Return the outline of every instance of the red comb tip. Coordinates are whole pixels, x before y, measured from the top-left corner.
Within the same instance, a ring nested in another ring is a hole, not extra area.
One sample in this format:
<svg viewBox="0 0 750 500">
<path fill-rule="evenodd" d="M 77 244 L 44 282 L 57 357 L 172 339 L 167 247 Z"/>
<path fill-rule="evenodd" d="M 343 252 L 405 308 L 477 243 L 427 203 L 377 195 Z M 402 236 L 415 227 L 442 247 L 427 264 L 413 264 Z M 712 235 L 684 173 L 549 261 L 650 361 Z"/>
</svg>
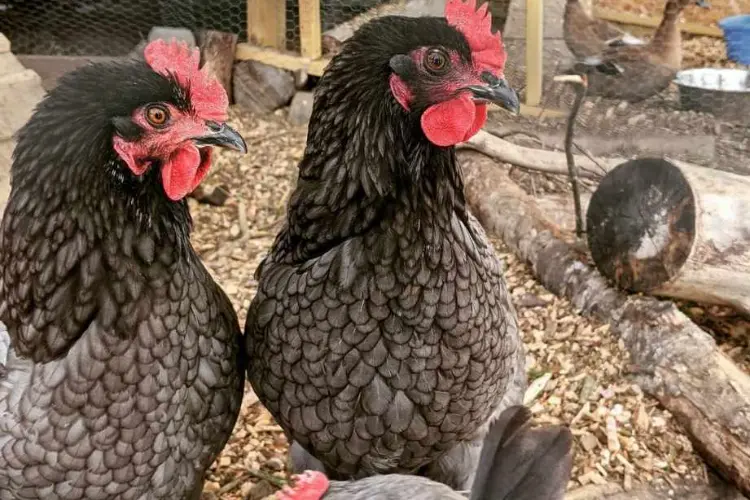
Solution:
<svg viewBox="0 0 750 500">
<path fill-rule="evenodd" d="M 472 58 L 476 66 L 483 71 L 490 71 L 498 76 L 502 76 L 507 57 L 500 33 L 492 33 L 491 15 L 488 11 L 488 4 L 484 3 L 477 9 L 475 0 L 450 0 L 446 3 L 445 16 L 449 24 L 462 33 L 468 42 L 472 52 Z"/>
<path fill-rule="evenodd" d="M 203 71 L 199 69 L 200 61 L 200 51 L 196 48 L 191 49 L 186 42 L 178 42 L 174 38 L 168 42 L 159 38 L 151 42 L 144 48 L 144 56 L 148 65 L 156 72 L 170 78 L 174 78 L 177 83 L 189 96 L 192 106 L 201 117 L 207 120 L 225 121 L 227 117 L 228 97 L 220 82 Z"/>
<path fill-rule="evenodd" d="M 325 474 L 315 471 L 306 471 L 301 474 L 291 477 L 295 483 L 293 487 L 286 486 L 280 491 L 276 493 L 276 500 L 320 500 L 328 490 L 329 482 Z"/>
</svg>

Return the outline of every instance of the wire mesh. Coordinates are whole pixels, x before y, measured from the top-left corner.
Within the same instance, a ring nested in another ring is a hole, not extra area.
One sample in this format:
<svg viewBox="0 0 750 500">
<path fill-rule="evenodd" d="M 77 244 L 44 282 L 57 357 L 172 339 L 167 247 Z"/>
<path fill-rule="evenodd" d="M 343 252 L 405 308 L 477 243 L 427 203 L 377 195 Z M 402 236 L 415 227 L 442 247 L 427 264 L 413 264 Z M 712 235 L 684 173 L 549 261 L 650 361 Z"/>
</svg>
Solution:
<svg viewBox="0 0 750 500">
<path fill-rule="evenodd" d="M 247 40 L 247 0 L 14 0 L 0 0 L 0 30 L 12 41 L 14 52 L 21 54 L 79 56 L 119 56 L 128 54 L 139 42 L 146 39 L 152 27 L 162 26 L 187 28 L 196 33 L 205 29 L 237 33 L 241 42 Z M 382 0 L 320 0 L 322 29 L 326 31 L 386 2 Z M 299 51 L 299 0 L 286 0 L 286 49 L 293 51 Z"/>
<path fill-rule="evenodd" d="M 119 56 L 128 54 L 139 42 L 146 39 L 151 28 L 157 26 L 185 27 L 195 31 L 209 29 L 239 33 L 242 37 L 246 31 L 246 5 L 244 0 L 213 0 L 206 2 L 194 0 L 0 0 L 0 29 L 11 41 L 15 53 L 22 54 L 80 56 Z"/>
<path fill-rule="evenodd" d="M 495 119 L 494 126 L 502 131 L 510 141 L 523 146 L 563 152 L 566 127 L 578 89 L 574 84 L 553 81 L 553 76 L 566 73 L 588 74 L 588 92 L 576 117 L 573 153 L 598 158 L 667 157 L 721 170 L 750 175 L 750 73 L 747 68 L 728 58 L 723 38 L 715 36 L 698 36 L 683 31 L 681 44 L 651 42 L 655 28 L 617 27 L 642 40 L 642 46 L 612 49 L 599 57 L 600 66 L 575 66 L 582 58 L 572 55 L 568 38 L 585 39 L 588 33 L 563 30 L 562 14 L 559 18 L 560 38 L 545 38 L 543 92 L 537 115 L 511 118 L 504 114 Z M 708 9 L 699 7 L 691 0 L 684 0 L 683 18 L 702 26 L 714 26 L 717 19 L 736 14 L 737 8 L 750 13 L 750 1 L 727 2 L 713 1 Z M 516 36 L 507 40 L 509 59 L 506 72 L 512 86 L 523 89 L 527 79 L 524 23 L 515 22 Z M 621 12 L 635 12 L 661 20 L 666 3 L 662 0 L 640 5 L 628 0 L 600 0 L 598 6 Z M 544 181 L 549 181 L 548 191 L 567 191 L 567 178 L 558 176 Z M 540 117 L 541 110 L 562 112 L 562 117 Z M 587 191 L 595 190 L 598 181 L 585 181 Z M 537 185 L 531 190 L 543 192 L 543 186 Z M 608 75 L 601 72 L 613 71 L 617 74 Z"/>
<path fill-rule="evenodd" d="M 639 102 L 627 102 L 610 92 L 602 96 L 593 83 L 577 118 L 576 143 L 582 150 L 586 145 L 592 154 L 629 156 L 665 154 L 697 164 L 750 174 L 750 132 L 748 128 L 750 109 L 750 78 L 742 67 L 727 59 L 724 40 L 714 37 L 698 37 L 682 34 L 682 60 L 668 65 L 668 49 L 661 50 L 666 63 L 629 66 L 633 60 L 646 59 L 647 46 L 643 45 L 624 61 L 614 56 L 614 65 L 627 66 L 620 77 L 606 77 L 594 72 L 589 80 L 609 78 L 607 87 L 617 86 L 631 90 L 639 86 L 648 86 L 660 77 L 663 85 L 651 85 L 653 92 Z M 154 26 L 185 27 L 196 33 L 208 29 L 237 33 L 240 41 L 247 41 L 247 0 L 0 0 L 0 30 L 9 38 L 15 53 L 80 56 L 118 56 L 127 54 L 143 40 Z M 553 81 L 552 76 L 572 67 L 574 60 L 563 32 L 563 10 L 567 0 L 549 0 L 545 5 L 544 77 L 541 108 L 569 112 L 574 98 L 572 86 Z M 324 55 L 332 56 L 338 48 L 330 39 L 334 28 L 344 26 L 351 32 L 372 17 L 398 12 L 407 0 L 320 0 Z M 503 31 L 509 56 L 506 73 L 511 85 L 522 90 L 526 83 L 526 24 L 522 16 L 525 3 L 521 1 L 489 0 L 495 27 Z M 530 115 L 512 120 L 504 115 L 503 122 L 526 132 L 513 140 L 527 145 L 549 149 L 560 149 L 566 119 L 540 119 Z M 750 12 L 750 0 L 710 0 L 710 9 L 698 8 L 693 0 L 669 0 L 686 3 L 682 16 L 691 22 L 714 27 L 717 20 L 741 11 Z M 598 7 L 659 17 L 664 9 L 665 0 L 599 0 Z M 286 50 L 300 51 L 299 0 L 278 0 L 286 2 Z M 737 74 L 708 72 L 680 75 L 681 86 L 672 82 L 677 76 L 676 67 L 734 69 Z M 653 35 L 653 28 L 631 28 L 629 33 L 647 43 Z M 583 37 L 585 33 L 574 33 L 573 37 Z"/>
</svg>

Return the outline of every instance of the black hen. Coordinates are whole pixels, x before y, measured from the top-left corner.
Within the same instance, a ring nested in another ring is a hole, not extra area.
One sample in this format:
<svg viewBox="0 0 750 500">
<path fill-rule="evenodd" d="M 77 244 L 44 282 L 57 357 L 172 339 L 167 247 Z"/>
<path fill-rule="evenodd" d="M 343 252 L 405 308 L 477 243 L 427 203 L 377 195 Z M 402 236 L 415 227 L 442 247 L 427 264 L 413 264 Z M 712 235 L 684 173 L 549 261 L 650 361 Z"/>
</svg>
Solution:
<svg viewBox="0 0 750 500">
<path fill-rule="evenodd" d="M 455 491 L 442 484 L 421 477 L 395 474 L 377 476 L 351 481 L 329 481 L 322 473 L 309 471 L 297 476 L 293 487 L 286 487 L 274 496 L 278 500 L 466 500 L 467 496 L 471 500 L 563 500 L 572 467 L 572 435 L 568 427 L 558 426 L 532 428 L 529 422 L 530 412 L 522 406 L 515 406 L 505 410 L 491 425 L 483 447 L 475 481 L 469 496 Z"/>
<path fill-rule="evenodd" d="M 503 267 L 481 227 L 467 209 L 454 144 L 467 140 L 485 123 L 487 100 L 516 111 L 519 99 L 502 78 L 505 55 L 499 35 L 492 35 L 486 5 L 475 12 L 474 2 L 449 1 L 445 18 L 382 17 L 365 25 L 346 42 L 319 82 L 297 186 L 291 197 L 286 224 L 257 273 L 260 288 L 250 308 L 246 325 L 247 350 L 254 361 L 248 373 L 258 396 L 296 444 L 293 458 L 297 471 L 315 462 L 304 450 L 318 458 L 333 479 L 397 472 L 423 474 L 458 489 L 469 489 L 489 420 L 498 412 L 521 401 L 526 382 L 522 349 L 514 310 L 502 276 Z"/>
<path fill-rule="evenodd" d="M 242 396 L 245 370 L 240 328 L 231 303 L 200 262 L 189 241 L 190 217 L 184 197 L 200 182 L 210 166 L 212 144 L 245 151 L 244 140 L 224 123 L 228 99 L 220 84 L 198 71 L 198 55 L 183 46 L 159 41 L 146 47 L 146 60 L 87 66 L 63 77 L 20 132 L 12 166 L 12 189 L 0 232 L 0 320 L 8 329 L 0 328 L 0 499 L 183 499 L 200 497 L 204 473 L 227 441 L 237 417 Z"/>
</svg>

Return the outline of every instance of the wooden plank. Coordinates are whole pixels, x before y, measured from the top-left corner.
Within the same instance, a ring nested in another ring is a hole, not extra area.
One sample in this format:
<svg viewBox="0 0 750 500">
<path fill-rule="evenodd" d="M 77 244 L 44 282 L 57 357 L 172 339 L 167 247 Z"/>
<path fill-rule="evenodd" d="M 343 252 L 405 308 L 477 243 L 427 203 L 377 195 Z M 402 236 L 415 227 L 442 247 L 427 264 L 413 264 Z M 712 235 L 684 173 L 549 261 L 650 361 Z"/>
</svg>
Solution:
<svg viewBox="0 0 750 500">
<path fill-rule="evenodd" d="M 321 76 L 324 70 L 331 60 L 326 58 L 314 59 L 276 50 L 258 47 L 247 43 L 237 43 L 236 60 L 252 60 L 292 71 L 304 69 L 308 74 L 316 76 Z"/>
<path fill-rule="evenodd" d="M 276 0 L 247 0 L 247 13 L 248 39 L 252 42 L 264 47 L 270 47 L 278 49 L 284 49 L 286 38 L 286 10 L 284 1 Z"/>
<path fill-rule="evenodd" d="M 662 18 L 647 16 L 642 16 L 629 12 L 622 12 L 598 7 L 594 7 L 594 13 L 595 17 L 610 22 L 626 25 L 655 28 L 659 26 Z M 694 23 L 679 23 L 678 25 L 682 32 L 697 35 L 719 38 L 723 38 L 723 32 L 719 27 L 710 26 Z"/>
<path fill-rule="evenodd" d="M 301 49 L 302 56 L 314 59 L 319 59 L 322 55 L 322 38 L 321 27 L 320 0 L 299 0 L 299 18 Z"/>
<path fill-rule="evenodd" d="M 543 37 L 544 33 L 543 24 L 543 0 L 526 0 L 526 100 L 526 104 L 530 106 L 538 106 L 541 101 L 543 69 Z"/>
</svg>

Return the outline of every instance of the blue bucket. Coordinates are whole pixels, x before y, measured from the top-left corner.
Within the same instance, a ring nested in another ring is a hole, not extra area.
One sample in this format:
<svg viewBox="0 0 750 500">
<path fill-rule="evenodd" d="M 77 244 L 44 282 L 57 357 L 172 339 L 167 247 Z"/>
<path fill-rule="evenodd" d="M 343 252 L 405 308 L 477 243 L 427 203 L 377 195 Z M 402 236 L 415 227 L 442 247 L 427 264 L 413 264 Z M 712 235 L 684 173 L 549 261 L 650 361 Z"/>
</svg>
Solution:
<svg viewBox="0 0 750 500">
<path fill-rule="evenodd" d="M 750 15 L 746 14 L 724 18 L 717 23 L 723 31 L 727 49 L 727 54 L 728 58 L 741 64 L 750 65 Z"/>
</svg>

